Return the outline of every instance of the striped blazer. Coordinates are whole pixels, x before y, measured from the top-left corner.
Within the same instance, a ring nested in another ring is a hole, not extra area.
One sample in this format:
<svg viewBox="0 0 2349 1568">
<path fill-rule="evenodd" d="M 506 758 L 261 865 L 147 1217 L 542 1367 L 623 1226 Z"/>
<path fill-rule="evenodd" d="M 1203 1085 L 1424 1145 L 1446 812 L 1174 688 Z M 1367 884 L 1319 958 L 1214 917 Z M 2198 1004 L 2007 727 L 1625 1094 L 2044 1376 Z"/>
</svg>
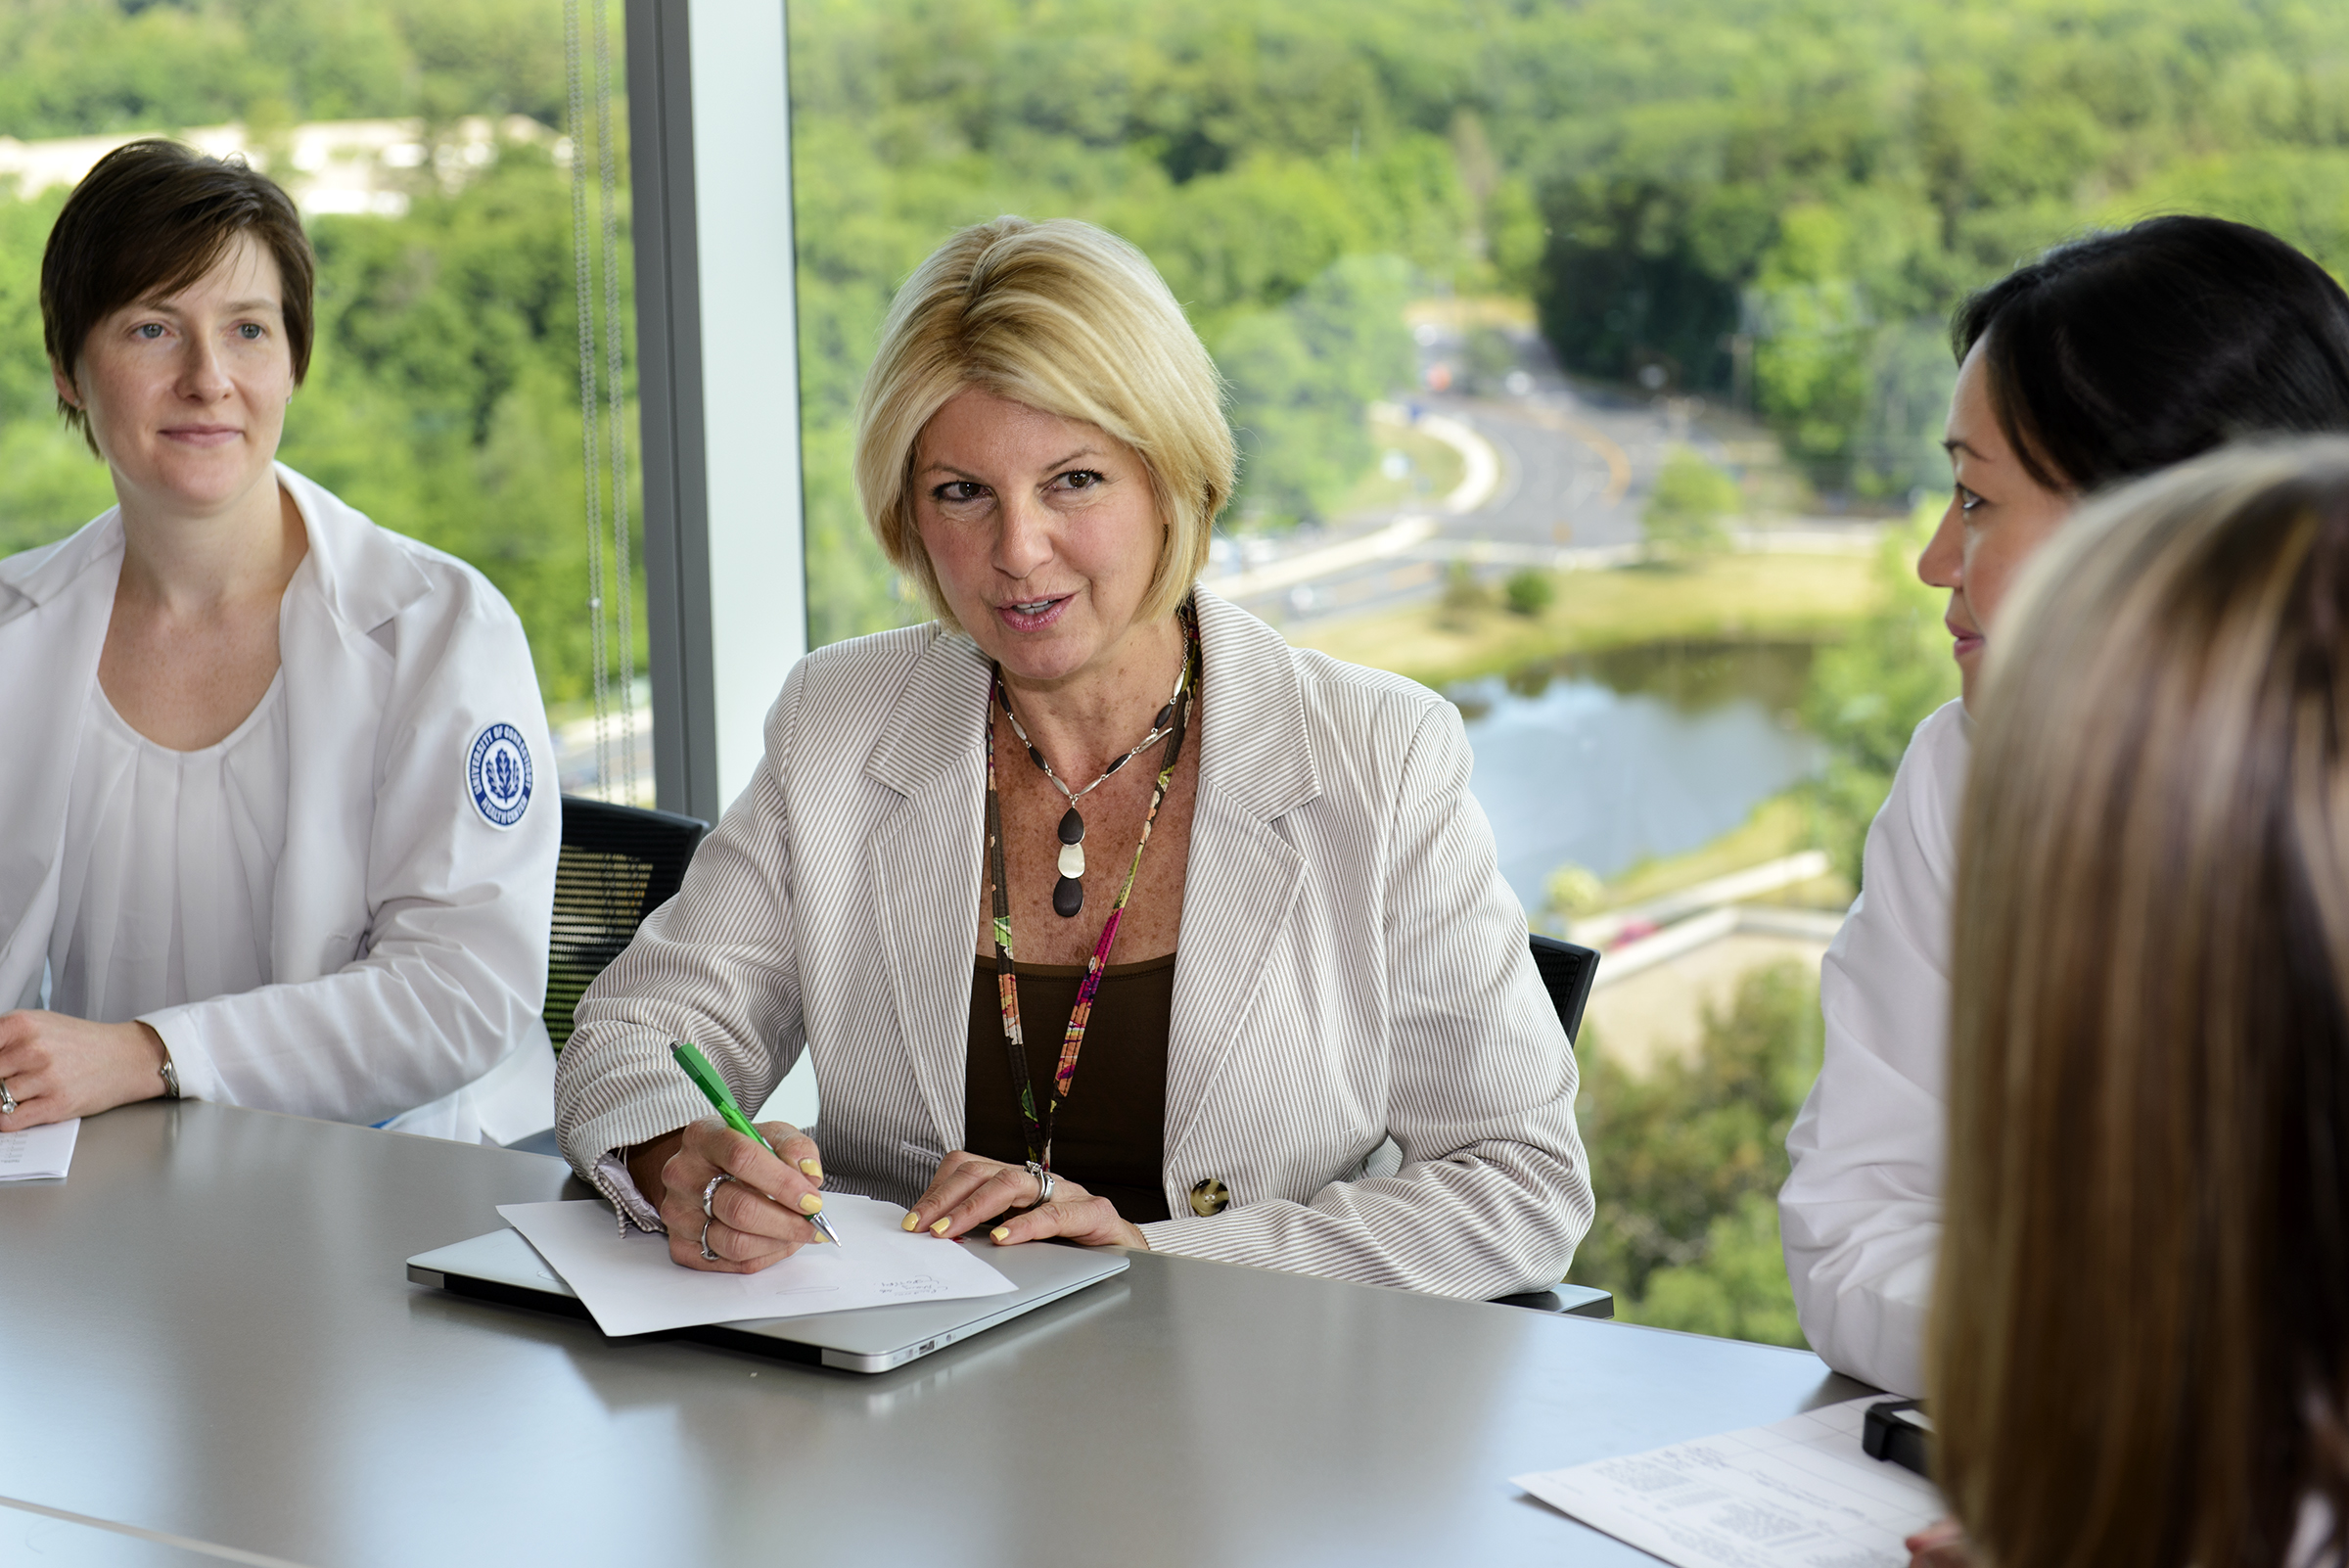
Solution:
<svg viewBox="0 0 2349 1568">
<path fill-rule="evenodd" d="M 1200 591 L 1199 773 L 1170 1021 L 1163 1181 L 1174 1219 L 1142 1227 L 1156 1250 L 1445 1294 L 1483 1298 L 1558 1281 L 1593 1214 L 1575 1115 L 1576 1064 L 1529 956 L 1523 910 L 1498 874 L 1490 826 L 1467 789 L 1471 758 L 1455 709 L 1416 683 L 1300 650 L 1247 612 Z M 910 1204 L 962 1137 L 971 975 L 982 885 L 988 662 L 967 635 L 930 623 L 823 648 L 798 663 L 768 715 L 760 768 L 695 857 L 683 885 L 582 998 L 557 1079 L 558 1134 L 568 1159 L 627 1212 L 645 1210 L 611 1151 L 664 1134 L 709 1112 L 665 1049 L 671 1038 L 702 1042 L 746 1105 L 759 1105 L 807 1048 L 818 1085 L 826 1180 L 834 1188 Z M 1230 1192 L 1226 1211 L 1194 1217 L 1193 1184 L 1214 1178 Z M 1391 1136 L 1401 1168 L 1371 1176 L 1364 1164 Z"/>
</svg>

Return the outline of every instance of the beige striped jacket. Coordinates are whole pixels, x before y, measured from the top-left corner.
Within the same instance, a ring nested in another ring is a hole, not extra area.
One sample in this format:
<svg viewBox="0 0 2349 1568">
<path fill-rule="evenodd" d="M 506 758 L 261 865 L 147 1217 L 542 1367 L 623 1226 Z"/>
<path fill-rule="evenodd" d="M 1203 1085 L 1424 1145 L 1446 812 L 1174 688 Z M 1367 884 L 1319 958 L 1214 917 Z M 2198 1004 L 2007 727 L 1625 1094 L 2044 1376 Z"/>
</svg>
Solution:
<svg viewBox="0 0 2349 1568">
<path fill-rule="evenodd" d="M 1416 683 L 1298 650 L 1247 613 L 1201 590 L 1200 765 L 1170 1024 L 1163 1181 L 1174 1219 L 1143 1227 L 1155 1250 L 1451 1295 L 1481 1298 L 1558 1281 L 1593 1213 L 1574 1114 L 1576 1063 L 1528 954 L 1524 911 L 1498 874 L 1491 829 L 1468 788 L 1470 754 L 1456 710 Z M 761 767 L 696 856 L 682 887 L 581 1000 L 557 1080 L 558 1135 L 572 1165 L 628 1210 L 624 1169 L 604 1157 L 709 1113 L 665 1049 L 671 1038 L 700 1041 L 746 1104 L 759 1105 L 807 1048 L 820 1093 L 819 1142 L 831 1187 L 909 1204 L 962 1138 L 972 956 L 982 883 L 988 663 L 967 635 L 932 623 L 826 647 L 800 662 L 769 714 Z M 1223 1213 L 1192 1216 L 1193 1184 L 1214 1178 L 1231 1194 Z M 1364 1162 L 1391 1137 L 1403 1158 L 1392 1174 L 1367 1175 Z"/>
</svg>

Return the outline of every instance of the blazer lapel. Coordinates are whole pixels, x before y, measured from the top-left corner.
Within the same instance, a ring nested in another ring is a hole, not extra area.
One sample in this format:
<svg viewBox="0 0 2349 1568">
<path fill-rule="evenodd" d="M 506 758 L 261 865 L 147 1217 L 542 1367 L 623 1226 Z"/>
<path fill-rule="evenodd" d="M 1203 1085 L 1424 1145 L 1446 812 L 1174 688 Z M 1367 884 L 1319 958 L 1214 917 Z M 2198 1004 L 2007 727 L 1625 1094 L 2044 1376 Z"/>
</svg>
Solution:
<svg viewBox="0 0 2349 1568">
<path fill-rule="evenodd" d="M 87 683 L 94 678 L 111 618 L 123 549 L 118 514 L 112 510 L 49 549 L 15 558 L 0 573 L 0 807 L 7 811 L 8 830 L 0 836 L 0 919 L 13 922 L 0 932 L 0 1011 L 36 1002 L 56 916 L 64 826 L 82 727 L 89 710 Z"/>
<path fill-rule="evenodd" d="M 1278 816 L 1320 796 L 1294 655 L 1276 630 L 1203 589 L 1196 592 L 1202 644 L 1202 697 L 1199 715 L 1200 777 L 1183 905 L 1181 955 L 1176 967 L 1170 1025 L 1165 1155 L 1173 1163 L 1262 992 L 1268 959 L 1295 907 L 1308 869 L 1300 853 L 1271 825 Z"/>
<path fill-rule="evenodd" d="M 933 1119 L 942 1152 L 962 1145 L 971 967 L 977 935 L 979 870 L 984 849 L 984 740 L 989 666 L 966 636 L 942 631 L 917 663 L 864 765 L 864 775 L 904 797 L 868 839 L 870 874 L 898 1020 L 919 1092 Z"/>
</svg>

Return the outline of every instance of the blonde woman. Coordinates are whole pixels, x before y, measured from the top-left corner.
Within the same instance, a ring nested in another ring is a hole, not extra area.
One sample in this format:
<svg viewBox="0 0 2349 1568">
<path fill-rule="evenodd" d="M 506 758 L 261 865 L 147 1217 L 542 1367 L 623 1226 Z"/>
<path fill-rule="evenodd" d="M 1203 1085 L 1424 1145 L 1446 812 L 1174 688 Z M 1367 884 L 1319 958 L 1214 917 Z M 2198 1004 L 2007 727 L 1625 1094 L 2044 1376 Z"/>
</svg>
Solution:
<svg viewBox="0 0 2349 1568">
<path fill-rule="evenodd" d="M 1590 1220 L 1591 1198 L 1573 1116 L 1575 1063 L 1526 950 L 1525 923 L 1467 785 L 1470 758 L 1456 711 L 1414 683 L 1290 649 L 1269 626 L 1194 586 L 1235 462 L 1215 370 L 1165 285 L 1134 249 L 1087 224 L 1003 219 L 957 233 L 906 282 L 891 310 L 859 405 L 856 474 L 867 518 L 888 557 L 928 596 L 935 623 L 822 649 L 795 668 L 768 718 L 764 764 L 698 855 L 682 888 L 582 1000 L 557 1084 L 561 1145 L 576 1167 L 687 1268 L 754 1271 L 806 1243 L 824 1186 L 906 1204 L 906 1228 L 1156 1249 L 1469 1297 L 1554 1283 Z M 821 1130 L 776 1129 L 780 1159 L 723 1129 L 668 1056 L 678 1038 L 704 1044 L 743 1100 L 756 1105 L 807 1050 L 824 1106 Z M 1371 1176 L 1364 1162 L 1392 1136 L 1402 1168 Z"/>
<path fill-rule="evenodd" d="M 2024 580 L 1986 670 L 1961 833 L 1956 921 L 1948 1203 L 1930 1364 L 1942 1484 L 1980 1560 L 2010 1568 L 2098 1562 L 2158 1566 L 2338 1562 L 2349 1509 L 2349 440 L 2224 453 L 2114 495 L 2070 523 Z"/>
</svg>

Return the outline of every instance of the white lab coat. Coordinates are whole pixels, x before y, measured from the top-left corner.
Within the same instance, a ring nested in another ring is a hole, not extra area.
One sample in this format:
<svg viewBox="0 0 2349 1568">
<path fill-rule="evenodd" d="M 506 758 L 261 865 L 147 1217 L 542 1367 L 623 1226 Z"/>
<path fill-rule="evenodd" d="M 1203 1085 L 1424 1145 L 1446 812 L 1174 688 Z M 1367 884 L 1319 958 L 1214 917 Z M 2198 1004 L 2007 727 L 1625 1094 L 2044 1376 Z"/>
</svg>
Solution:
<svg viewBox="0 0 2349 1568">
<path fill-rule="evenodd" d="M 282 600 L 280 649 L 290 744 L 286 837 L 275 874 L 269 986 L 140 1015 L 164 1038 L 186 1095 L 449 1137 L 510 1139 L 551 1125 L 553 1062 L 541 1019 L 561 814 L 553 755 L 524 629 L 503 597 L 471 566 L 381 528 L 282 464 L 278 479 L 301 512 L 310 547 Z M 124 551 L 119 510 L 111 510 L 59 543 L 0 561 L 0 1008 L 39 1005 L 58 904 L 69 790 Z M 530 796 L 510 827 L 491 820 L 515 811 L 511 788 L 477 805 L 471 778 L 475 749 L 499 724 L 518 732 L 531 764 Z"/>
<path fill-rule="evenodd" d="M 1946 1140 L 1951 936 L 1958 816 L 1970 756 L 1969 719 L 1954 700 L 1920 723 L 1865 843 L 1864 892 L 1822 961 L 1820 994 L 1825 1030 L 1822 1072 L 1787 1135 L 1793 1170 L 1780 1194 L 1781 1236 L 1802 1328 L 1819 1357 L 1842 1372 L 1906 1396 L 1923 1395 L 1922 1349 L 1940 1240 Z"/>
</svg>

